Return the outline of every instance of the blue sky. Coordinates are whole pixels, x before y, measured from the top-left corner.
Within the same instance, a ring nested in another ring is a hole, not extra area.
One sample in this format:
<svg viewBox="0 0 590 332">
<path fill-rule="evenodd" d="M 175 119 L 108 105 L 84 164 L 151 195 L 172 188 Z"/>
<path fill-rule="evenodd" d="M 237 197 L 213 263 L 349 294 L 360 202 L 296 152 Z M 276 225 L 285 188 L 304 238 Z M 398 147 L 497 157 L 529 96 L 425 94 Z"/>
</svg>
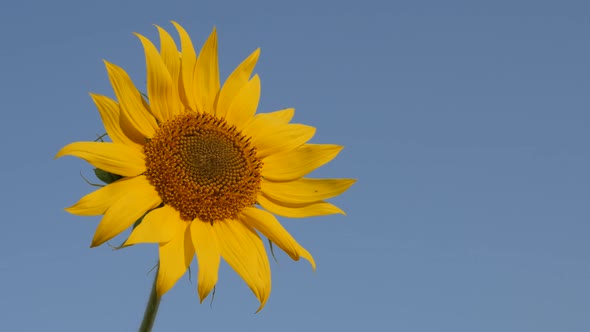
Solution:
<svg viewBox="0 0 590 332">
<path fill-rule="evenodd" d="M 133 31 L 157 40 L 156 23 L 171 31 L 170 19 L 180 22 L 200 46 L 215 25 L 218 30 L 222 79 L 255 48 L 263 50 L 256 70 L 262 81 L 260 113 L 295 106 L 295 121 L 318 127 L 314 142 L 343 144 L 345 148 L 338 158 L 313 174 L 318 177 L 357 177 L 358 183 L 333 202 L 345 209 L 349 215 L 280 221 L 314 255 L 319 267 L 314 274 L 306 262 L 292 262 L 283 252 L 276 254 L 280 263 L 271 262 L 274 289 L 265 309 L 256 315 L 257 301 L 240 278 L 223 263 L 214 303 L 199 304 L 194 278 L 183 277 L 164 297 L 154 331 L 359 331 L 588 331 L 590 327 L 590 204 L 590 131 L 590 3 L 581 1 L 350 1 L 317 3 L 313 1 L 36 1 L 0 3 L 0 90 L 3 124 L 0 134 L 3 215 L 0 236 L 0 331 L 134 331 L 139 325 L 153 276 L 146 274 L 157 261 L 157 246 L 141 245 L 115 252 L 108 247 L 88 248 L 99 218 L 71 216 L 62 210 L 91 189 L 78 173 L 91 177 L 91 167 L 75 158 L 52 159 L 59 148 L 71 141 L 92 140 L 104 130 L 88 92 L 112 95 L 102 58 L 123 66 L 140 86 L 145 80 L 143 50 Z"/>
</svg>

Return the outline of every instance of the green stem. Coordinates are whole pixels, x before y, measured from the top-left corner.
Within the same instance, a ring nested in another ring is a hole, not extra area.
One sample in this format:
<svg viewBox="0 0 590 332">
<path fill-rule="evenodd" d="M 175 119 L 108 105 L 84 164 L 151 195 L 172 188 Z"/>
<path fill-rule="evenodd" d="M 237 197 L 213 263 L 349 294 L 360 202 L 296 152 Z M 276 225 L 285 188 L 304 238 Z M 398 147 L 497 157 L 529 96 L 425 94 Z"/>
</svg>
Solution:
<svg viewBox="0 0 590 332">
<path fill-rule="evenodd" d="M 151 332 L 158 310 L 160 302 L 160 298 L 157 294 L 156 287 L 157 278 L 159 270 L 159 263 L 157 268 L 156 268 L 154 280 L 147 305 L 145 310 L 143 319 L 140 327 L 138 332 Z"/>
</svg>

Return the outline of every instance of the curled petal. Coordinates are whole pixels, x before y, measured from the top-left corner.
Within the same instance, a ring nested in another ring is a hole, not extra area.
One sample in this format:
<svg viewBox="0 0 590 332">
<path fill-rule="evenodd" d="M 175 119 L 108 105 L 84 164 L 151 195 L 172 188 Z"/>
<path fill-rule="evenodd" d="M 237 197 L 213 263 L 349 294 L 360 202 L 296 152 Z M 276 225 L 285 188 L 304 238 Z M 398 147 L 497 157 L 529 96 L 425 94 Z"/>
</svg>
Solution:
<svg viewBox="0 0 590 332">
<path fill-rule="evenodd" d="M 125 134 L 133 141 L 141 145 L 145 144 L 145 139 L 153 136 L 158 127 L 155 119 L 146 107 L 138 89 L 134 85 L 127 73 L 121 68 L 115 65 L 105 61 L 106 68 L 114 91 L 120 104 L 121 110 L 121 120 L 124 124 L 123 129 L 127 128 L 130 130 Z"/>
<path fill-rule="evenodd" d="M 58 152 L 55 158 L 58 158 L 67 155 L 75 156 L 85 160 L 96 167 L 111 173 L 124 176 L 135 176 L 142 173 L 146 170 L 145 165 L 145 157 L 143 153 L 137 149 L 127 145 L 114 143 L 102 142 L 75 142 L 67 145 Z"/>
<path fill-rule="evenodd" d="M 199 267 L 198 274 L 198 291 L 201 303 L 206 298 L 217 282 L 218 278 L 218 273 L 221 255 L 218 243 L 213 226 L 209 223 L 196 220 L 191 223 L 190 229 L 192 241 L 197 258 Z"/>
<path fill-rule="evenodd" d="M 195 91 L 197 106 L 200 112 L 214 114 L 213 106 L 220 89 L 220 84 L 218 64 L 217 43 L 217 35 L 215 27 L 202 48 L 196 63 L 196 69 L 194 73 Z"/>
<path fill-rule="evenodd" d="M 256 74 L 240 91 L 233 101 L 226 115 L 226 120 L 231 124 L 235 125 L 238 129 L 242 129 L 247 122 L 249 122 L 256 112 L 260 96 L 260 79 Z"/>
<path fill-rule="evenodd" d="M 295 109 L 293 108 L 288 108 L 286 109 L 278 110 L 273 112 L 267 113 L 262 113 L 255 115 L 255 118 L 259 118 L 257 119 L 264 118 L 271 118 L 278 124 L 288 124 L 292 119 L 295 113 Z"/>
<path fill-rule="evenodd" d="M 188 227 L 189 223 L 185 223 L 181 232 L 177 233 L 175 237 L 170 241 L 159 245 L 159 254 L 160 260 L 158 274 L 156 282 L 156 289 L 157 293 L 160 297 L 173 287 L 176 282 L 184 275 L 194 256 L 194 250 L 192 244 Z"/>
<path fill-rule="evenodd" d="M 168 120 L 180 112 L 180 107 L 178 97 L 177 84 L 173 80 L 162 58 L 154 45 L 146 38 L 139 34 L 135 34 L 140 40 L 144 48 L 146 58 L 147 86 L 151 111 L 158 121 L 163 122 Z"/>
<path fill-rule="evenodd" d="M 105 96 L 94 94 L 90 94 L 91 97 L 96 105 L 108 135 L 114 143 L 120 143 L 132 146 L 138 149 L 142 149 L 142 146 L 134 142 L 126 136 L 125 131 L 129 132 L 129 128 L 123 129 L 122 126 L 120 110 L 119 104 L 110 98 Z"/>
<path fill-rule="evenodd" d="M 269 180 L 278 181 L 290 181 L 304 176 L 332 160 L 342 150 L 342 146 L 326 144 L 305 144 L 294 150 L 284 152 L 271 155 L 264 159 L 264 166 L 262 171 L 262 175 Z"/>
<path fill-rule="evenodd" d="M 128 192 L 134 190 L 138 187 L 143 188 L 148 181 L 145 176 L 141 175 L 136 177 L 127 177 L 107 185 L 83 197 L 75 204 L 65 210 L 73 214 L 83 216 L 91 216 L 104 214 L 109 208 Z"/>
<path fill-rule="evenodd" d="M 103 218 L 99 224 L 94 235 L 91 247 L 95 247 L 111 239 L 129 227 L 143 215 L 148 211 L 156 207 L 161 203 L 161 199 L 153 186 L 146 181 L 136 183 L 135 187 L 129 191 L 112 205 L 106 212 Z"/>
<path fill-rule="evenodd" d="M 315 202 L 334 197 L 339 195 L 345 191 L 357 181 L 350 179 L 319 179 L 301 178 L 294 181 L 286 182 L 276 182 L 268 181 L 263 179 L 261 185 L 261 189 L 264 194 L 269 197 L 280 202 L 295 204 L 302 204 Z"/>
<path fill-rule="evenodd" d="M 152 210 L 144 217 L 142 221 L 131 233 L 125 244 L 130 245 L 140 243 L 165 243 L 170 241 L 174 238 L 186 228 L 186 221 L 181 220 L 178 211 L 168 205 L 164 205 L 163 207 Z"/>
<path fill-rule="evenodd" d="M 173 39 L 167 31 L 160 27 L 156 25 L 156 27 L 158 30 L 160 38 L 160 51 L 162 59 L 166 66 L 174 84 L 177 86 L 180 82 L 180 58 L 178 50 L 176 45 Z"/>
<path fill-rule="evenodd" d="M 285 151 L 289 151 L 297 148 L 304 144 L 314 136 L 316 128 L 300 124 L 282 124 L 281 120 L 270 117 L 255 117 L 243 130 L 244 134 L 252 137 L 252 142 L 257 149 L 257 154 L 259 158 L 263 159 L 268 156 L 277 153 Z"/>
<path fill-rule="evenodd" d="M 299 204 L 280 202 L 268 198 L 264 195 L 259 195 L 257 199 L 258 203 L 266 210 L 274 214 L 285 217 L 294 218 L 302 218 L 335 214 L 344 214 L 346 213 L 336 206 L 330 203 L 322 201 L 309 203 Z"/>
<path fill-rule="evenodd" d="M 221 89 L 218 100 L 216 111 L 216 115 L 219 117 L 226 117 L 227 112 L 234 99 L 238 93 L 249 81 L 257 61 L 260 53 L 260 49 L 257 49 L 240 64 L 229 76 Z"/>
<path fill-rule="evenodd" d="M 196 53 L 189 35 L 178 23 L 172 21 L 180 37 L 181 45 L 181 72 L 180 78 L 181 82 L 179 92 L 186 108 L 197 112 L 196 96 L 194 94 L 195 89 L 194 74 L 195 67 L 197 60 Z"/>
<path fill-rule="evenodd" d="M 226 261 L 240 276 L 250 288 L 260 302 L 260 306 L 257 311 L 260 311 L 264 306 L 267 300 L 271 290 L 271 279 L 270 268 L 267 255 L 263 244 L 259 237 L 253 229 L 245 225 L 241 221 L 235 220 L 216 221 L 213 226 L 218 240 L 221 255 Z"/>
<path fill-rule="evenodd" d="M 273 215 L 263 210 L 251 207 L 243 209 L 241 220 L 249 226 L 256 229 L 287 253 L 293 260 L 298 261 L 300 257 L 302 257 L 309 261 L 315 271 L 316 266 L 313 258 L 309 252 L 300 245 L 297 242 L 283 227 Z"/>
</svg>

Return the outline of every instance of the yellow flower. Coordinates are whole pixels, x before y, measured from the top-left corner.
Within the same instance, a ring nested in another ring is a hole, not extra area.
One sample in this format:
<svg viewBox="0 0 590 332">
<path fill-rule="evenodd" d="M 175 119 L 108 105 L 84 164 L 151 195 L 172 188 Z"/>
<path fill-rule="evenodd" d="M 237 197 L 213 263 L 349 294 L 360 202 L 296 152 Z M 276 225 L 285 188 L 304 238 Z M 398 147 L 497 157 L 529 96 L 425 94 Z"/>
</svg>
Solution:
<svg viewBox="0 0 590 332">
<path fill-rule="evenodd" d="M 350 179 L 311 179 L 303 176 L 333 159 L 341 149 L 341 145 L 307 144 L 316 131 L 314 127 L 289 123 L 295 113 L 292 108 L 264 114 L 256 114 L 260 93 L 260 81 L 257 75 L 251 76 L 259 55 L 258 48 L 236 68 L 221 88 L 219 79 L 216 30 L 212 32 L 198 56 L 186 31 L 173 21 L 180 36 L 181 52 L 168 32 L 158 27 L 161 46 L 160 51 L 146 38 L 137 34 L 144 48 L 147 66 L 147 102 L 123 69 L 105 61 L 107 70 L 117 101 L 101 95 L 91 95 L 101 115 L 106 131 L 112 142 L 74 142 L 62 148 L 56 156 L 72 155 L 83 159 L 100 169 L 123 177 L 87 195 L 66 210 L 71 213 L 84 216 L 104 215 L 96 230 L 91 247 L 98 246 L 124 231 L 145 214 L 141 223 L 133 229 L 125 244 L 159 243 L 160 266 L 156 284 L 159 297 L 167 292 L 186 271 L 195 254 L 198 262 L 198 293 L 202 302 L 216 284 L 221 256 L 243 278 L 260 302 L 259 310 L 265 305 L 271 289 L 270 267 L 264 245 L 257 233 L 262 234 L 296 260 L 303 256 L 315 268 L 313 257 L 282 227 L 273 214 L 295 218 L 344 213 L 337 207 L 324 201 L 345 192 L 355 181 Z"/>
</svg>

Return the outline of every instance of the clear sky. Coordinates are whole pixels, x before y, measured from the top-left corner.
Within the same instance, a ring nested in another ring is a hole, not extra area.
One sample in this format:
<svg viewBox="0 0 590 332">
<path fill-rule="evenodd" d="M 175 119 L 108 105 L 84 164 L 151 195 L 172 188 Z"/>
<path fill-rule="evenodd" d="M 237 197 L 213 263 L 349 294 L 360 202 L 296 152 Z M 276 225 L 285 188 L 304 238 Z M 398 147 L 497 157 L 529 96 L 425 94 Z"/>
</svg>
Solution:
<svg viewBox="0 0 590 332">
<path fill-rule="evenodd" d="M 318 127 L 314 142 L 344 144 L 345 150 L 330 164 L 313 173 L 318 177 L 357 177 L 358 183 L 333 202 L 345 209 L 349 215 L 280 221 L 314 256 L 319 266 L 315 274 L 306 262 L 292 262 L 283 252 L 277 253 L 278 263 L 272 262 L 273 292 L 263 312 L 253 314 L 259 304 L 245 284 L 227 265 L 222 264 L 214 303 L 199 304 L 194 275 L 182 278 L 163 300 L 154 331 L 552 331 L 590 331 L 590 3 L 586 1 L 267 1 L 25 1 L 3 1 L 0 5 L 0 66 L 2 211 L 0 239 L 0 331 L 134 331 L 138 327 L 152 280 L 148 272 L 157 261 L 156 245 L 140 245 L 114 252 L 107 246 L 88 248 L 99 217 L 75 217 L 62 210 L 93 189 L 79 175 L 92 176 L 91 166 L 72 157 L 52 160 L 58 149 L 71 141 L 92 140 L 104 130 L 88 92 L 113 95 L 102 58 L 124 67 L 140 87 L 145 80 L 143 47 L 132 31 L 157 39 L 156 23 L 173 32 L 170 20 L 181 22 L 199 47 L 215 25 L 218 30 L 222 79 L 257 46 L 263 50 L 257 67 L 262 83 L 261 113 L 295 106 L 295 121 Z"/>
</svg>

